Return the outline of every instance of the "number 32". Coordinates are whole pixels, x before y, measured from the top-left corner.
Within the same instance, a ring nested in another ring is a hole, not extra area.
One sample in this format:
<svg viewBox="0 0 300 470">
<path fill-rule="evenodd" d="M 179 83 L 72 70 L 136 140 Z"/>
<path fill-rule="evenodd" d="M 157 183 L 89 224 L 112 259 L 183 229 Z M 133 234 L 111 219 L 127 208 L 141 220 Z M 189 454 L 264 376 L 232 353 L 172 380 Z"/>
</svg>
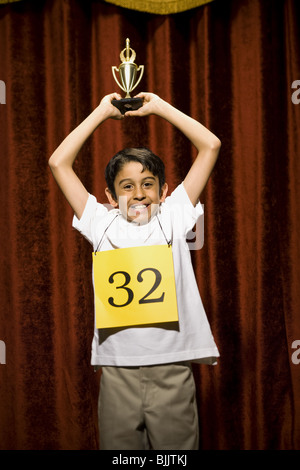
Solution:
<svg viewBox="0 0 300 470">
<path fill-rule="evenodd" d="M 155 280 L 153 285 L 149 291 L 139 300 L 139 304 L 163 302 L 165 293 L 163 292 L 161 296 L 157 298 L 149 297 L 157 288 L 161 282 L 162 277 L 160 271 L 154 268 L 145 268 L 140 271 L 137 276 L 138 283 L 143 281 L 143 273 L 147 271 L 153 272 L 155 276 Z M 131 280 L 130 274 L 125 271 L 118 271 L 111 274 L 109 278 L 109 283 L 113 284 L 115 275 L 120 274 L 124 275 L 124 283 L 116 287 L 116 289 L 122 289 L 126 290 L 128 297 L 126 302 L 122 304 L 116 304 L 113 297 L 109 297 L 108 301 L 111 306 L 118 307 L 123 307 L 129 305 L 133 300 L 134 296 L 134 292 L 128 287 L 127 287 Z"/>
</svg>

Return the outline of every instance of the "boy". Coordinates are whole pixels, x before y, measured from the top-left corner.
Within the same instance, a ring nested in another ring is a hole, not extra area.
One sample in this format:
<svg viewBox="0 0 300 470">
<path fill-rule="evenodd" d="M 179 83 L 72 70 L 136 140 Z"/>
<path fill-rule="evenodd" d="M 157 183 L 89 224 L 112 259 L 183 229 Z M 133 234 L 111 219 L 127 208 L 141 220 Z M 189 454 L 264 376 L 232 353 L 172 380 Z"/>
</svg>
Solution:
<svg viewBox="0 0 300 470">
<path fill-rule="evenodd" d="M 219 355 L 201 301 L 194 275 L 189 252 L 186 243 L 186 236 L 202 213 L 199 197 L 207 182 L 216 161 L 220 147 L 220 140 L 202 125 L 152 93 L 141 93 L 137 96 L 143 99 L 143 105 L 139 110 L 126 112 L 124 116 L 111 104 L 112 100 L 121 98 L 119 94 L 113 93 L 104 97 L 99 105 L 58 147 L 49 160 L 49 165 L 58 184 L 74 211 L 73 225 L 92 243 L 95 251 L 103 251 L 128 247 L 150 246 L 167 244 L 172 246 L 179 322 L 162 323 L 116 328 L 95 328 L 92 346 L 92 365 L 102 367 L 99 408 L 100 449 L 134 450 L 152 449 L 161 450 L 194 450 L 198 448 L 198 423 L 194 381 L 190 361 L 214 364 Z M 147 149 L 126 149 L 113 157 L 106 169 L 106 178 L 108 186 L 105 191 L 109 202 L 114 209 L 109 211 L 92 196 L 87 191 L 72 169 L 76 157 L 83 144 L 99 125 L 109 118 L 126 119 L 132 116 L 146 116 L 152 114 L 164 118 L 185 134 L 196 147 L 198 154 L 183 182 L 167 197 L 168 186 L 164 179 L 164 166 L 160 159 Z M 118 287 L 126 292 L 130 295 L 128 279 Z M 154 303 L 152 309 L 159 309 L 159 303 Z"/>
</svg>

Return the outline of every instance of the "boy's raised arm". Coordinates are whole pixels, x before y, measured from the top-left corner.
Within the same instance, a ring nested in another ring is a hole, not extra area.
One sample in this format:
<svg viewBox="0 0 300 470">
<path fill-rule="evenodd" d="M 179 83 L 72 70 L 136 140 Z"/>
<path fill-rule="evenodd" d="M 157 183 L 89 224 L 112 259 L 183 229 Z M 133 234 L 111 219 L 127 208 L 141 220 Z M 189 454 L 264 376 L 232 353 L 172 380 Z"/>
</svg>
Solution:
<svg viewBox="0 0 300 470">
<path fill-rule="evenodd" d="M 195 206 L 209 178 L 217 159 L 221 145 L 220 140 L 210 131 L 197 121 L 178 110 L 157 96 L 151 93 L 141 93 L 137 96 L 143 98 L 144 102 L 142 107 L 136 111 L 127 112 L 125 116 L 145 116 L 151 114 L 157 115 L 165 119 L 180 130 L 192 143 L 198 151 L 197 156 L 184 180 L 184 186 L 191 201 Z"/>
<path fill-rule="evenodd" d="M 88 192 L 72 168 L 77 155 L 84 143 L 100 124 L 109 118 L 122 119 L 123 117 L 118 109 L 111 104 L 112 99 L 121 99 L 120 94 L 113 93 L 104 97 L 98 107 L 80 124 L 68 135 L 51 156 L 48 162 L 54 177 L 63 193 L 74 211 L 75 215 L 80 219 L 84 210 L 88 197 Z"/>
</svg>

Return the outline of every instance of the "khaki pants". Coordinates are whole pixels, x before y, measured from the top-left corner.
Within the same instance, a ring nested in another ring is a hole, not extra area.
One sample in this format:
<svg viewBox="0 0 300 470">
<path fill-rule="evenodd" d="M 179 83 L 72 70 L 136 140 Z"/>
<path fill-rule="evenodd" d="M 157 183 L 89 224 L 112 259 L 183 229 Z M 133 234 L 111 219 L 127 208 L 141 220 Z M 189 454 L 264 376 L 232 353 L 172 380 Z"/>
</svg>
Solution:
<svg viewBox="0 0 300 470">
<path fill-rule="evenodd" d="M 198 449 L 198 419 L 195 392 L 195 385 L 191 367 L 188 362 L 174 364 L 140 367 L 102 367 L 98 409 L 101 450 L 194 450 Z"/>
</svg>

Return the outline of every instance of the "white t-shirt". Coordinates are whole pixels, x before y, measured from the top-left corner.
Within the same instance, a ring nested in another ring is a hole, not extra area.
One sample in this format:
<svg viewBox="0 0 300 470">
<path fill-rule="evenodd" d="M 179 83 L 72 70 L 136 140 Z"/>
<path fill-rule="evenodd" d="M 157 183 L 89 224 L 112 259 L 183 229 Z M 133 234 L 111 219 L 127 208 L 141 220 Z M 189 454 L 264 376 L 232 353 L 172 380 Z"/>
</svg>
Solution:
<svg viewBox="0 0 300 470">
<path fill-rule="evenodd" d="M 166 244 L 166 240 L 171 240 L 172 244 L 179 322 L 176 328 L 173 323 L 160 324 L 156 327 L 142 326 L 125 328 L 95 329 L 92 344 L 92 350 L 91 361 L 92 365 L 107 366 L 140 366 L 188 361 L 215 364 L 219 353 L 210 329 L 200 296 L 191 261 L 190 253 L 186 240 L 187 235 L 204 212 L 200 203 L 194 207 L 190 201 L 182 182 L 165 201 L 159 207 L 158 213 L 148 223 L 141 225 L 126 220 L 118 209 L 109 210 L 106 205 L 98 203 L 95 197 L 90 194 L 82 216 L 80 220 L 74 215 L 73 226 L 93 245 L 93 249 L 98 251 L 146 245 Z"/>
</svg>

